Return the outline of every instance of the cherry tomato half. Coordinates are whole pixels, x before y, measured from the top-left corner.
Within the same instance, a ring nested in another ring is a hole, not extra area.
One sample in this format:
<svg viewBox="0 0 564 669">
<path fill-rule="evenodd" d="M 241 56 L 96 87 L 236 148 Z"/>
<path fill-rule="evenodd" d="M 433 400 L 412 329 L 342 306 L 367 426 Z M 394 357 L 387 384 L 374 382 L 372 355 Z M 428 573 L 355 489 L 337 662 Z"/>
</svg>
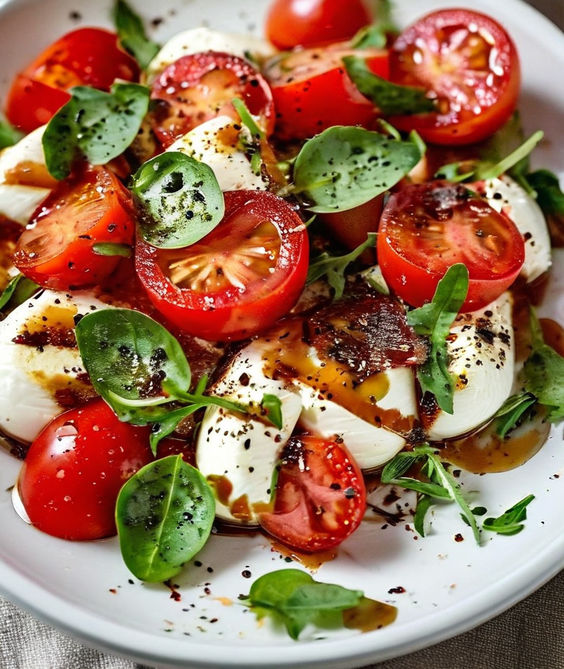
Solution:
<svg viewBox="0 0 564 669">
<path fill-rule="evenodd" d="M 354 54 L 362 55 L 371 71 L 384 78 L 389 77 L 389 57 L 387 51 L 372 49 L 355 51 L 345 43 L 325 49 L 305 49 L 277 56 L 265 64 L 265 74 L 271 86 L 276 110 L 277 123 L 276 132 L 280 139 L 302 139 L 310 137 L 333 125 L 369 125 L 377 115 L 373 103 L 360 93 L 347 74 L 342 61 L 343 56 Z"/>
<path fill-rule="evenodd" d="M 133 82 L 139 78 L 139 69 L 134 59 L 118 47 L 117 34 L 98 28 L 81 28 L 65 35 L 45 49 L 24 71 L 17 76 L 11 87 L 6 104 L 6 115 L 10 122 L 24 131 L 29 132 L 47 122 L 56 111 L 67 102 L 70 96 L 66 91 L 73 86 L 82 85 L 108 90 L 117 78 Z"/>
<path fill-rule="evenodd" d="M 188 333 L 210 340 L 243 339 L 269 326 L 293 306 L 302 290 L 307 275 L 309 246 L 305 226 L 294 210 L 281 198 L 263 191 L 233 191 L 225 193 L 226 213 L 221 223 L 202 240 L 188 247 L 172 250 L 157 249 L 138 239 L 136 250 L 136 271 L 153 304 L 169 321 Z"/>
<path fill-rule="evenodd" d="M 153 83 L 151 97 L 158 102 L 155 107 L 152 118 L 153 129 L 159 140 L 165 148 L 198 125 L 214 117 L 226 114 L 239 121 L 239 117 L 231 102 L 235 97 L 242 98 L 251 113 L 261 119 L 261 125 L 269 136 L 274 128 L 274 108 L 271 91 L 264 78 L 245 60 L 236 56 L 220 52 L 209 51 L 207 52 L 184 56 L 167 67 Z"/>
<path fill-rule="evenodd" d="M 357 529 L 363 517 L 366 507 L 366 491 L 361 471 L 342 443 L 311 436 L 292 437 L 284 449 L 275 493 L 274 512 L 261 514 L 259 521 L 264 530 L 279 540 L 295 549 L 307 552 L 323 551 L 338 545 Z"/>
<path fill-rule="evenodd" d="M 132 244 L 134 232 L 132 212 L 127 191 L 110 171 L 102 167 L 86 168 L 76 175 L 61 182 L 46 200 L 19 239 L 14 259 L 15 266 L 24 274 L 42 286 L 62 290 L 97 284 L 114 270 L 119 260 L 119 255 L 101 255 L 96 252 L 96 244 L 103 243 Z"/>
<path fill-rule="evenodd" d="M 297 46 L 313 46 L 326 43 L 346 40 L 353 37 L 358 30 L 371 22 L 372 18 L 365 4 L 360 0 L 304 0 L 276 0 L 271 4 L 266 21 L 266 36 L 278 49 L 287 50 Z"/>
<path fill-rule="evenodd" d="M 518 229 L 506 216 L 498 213 L 483 200 L 463 186 L 440 181 L 406 186 L 390 197 L 383 212 L 378 233 L 377 254 L 384 278 L 390 287 L 409 304 L 417 307 L 432 299 L 438 282 L 450 266 L 457 263 L 465 263 L 469 273 L 469 291 L 462 309 L 469 311 L 482 308 L 503 293 L 513 282 L 518 275 L 524 260 L 524 241 Z"/>
<path fill-rule="evenodd" d="M 439 144 L 467 144 L 479 141 L 491 135 L 508 120 L 515 109 L 520 87 L 520 66 L 516 48 L 505 30 L 492 18 L 467 9 L 438 10 L 424 17 L 403 32 L 396 41 L 391 52 L 391 78 L 395 83 L 422 87 L 428 90 L 437 101 L 439 112 L 430 114 L 396 117 L 390 120 L 398 128 L 404 130 L 416 129 L 426 141 Z"/>
<path fill-rule="evenodd" d="M 109 406 L 103 400 L 97 400 L 85 406 L 63 413 L 47 425 L 32 444 L 25 459 L 18 481 L 20 497 L 32 523 L 42 531 L 61 538 L 75 540 L 91 540 L 115 535 L 115 504 L 120 488 L 136 471 L 153 459 L 149 445 L 150 428 L 133 426 L 119 421 Z"/>
</svg>

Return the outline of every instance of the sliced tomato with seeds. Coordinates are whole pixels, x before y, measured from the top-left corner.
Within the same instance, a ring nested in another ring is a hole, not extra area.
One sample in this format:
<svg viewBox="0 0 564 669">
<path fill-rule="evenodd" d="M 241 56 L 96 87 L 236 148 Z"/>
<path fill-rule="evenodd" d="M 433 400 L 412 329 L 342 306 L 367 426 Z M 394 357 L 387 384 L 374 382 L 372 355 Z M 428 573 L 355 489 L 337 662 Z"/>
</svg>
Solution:
<svg viewBox="0 0 564 669">
<path fill-rule="evenodd" d="M 134 225 L 129 194 L 112 172 L 103 167 L 85 168 L 75 175 L 59 183 L 41 207 L 19 239 L 13 262 L 21 272 L 42 286 L 60 290 L 64 290 L 97 284 L 114 270 L 119 260 L 119 255 L 101 255 L 95 252 L 97 243 L 133 244 Z"/>
<path fill-rule="evenodd" d="M 271 193 L 259 191 L 233 191 L 225 193 L 226 213 L 221 223 L 201 241 L 188 247 L 172 250 L 157 249 L 138 238 L 136 250 L 136 267 L 138 275 L 149 297 L 159 312 L 172 323 L 188 333 L 210 340 L 239 339 L 248 337 L 266 328 L 291 309 L 300 294 L 307 275 L 309 246 L 307 232 L 302 221 L 289 204 Z"/>
<path fill-rule="evenodd" d="M 276 488 L 273 512 L 262 513 L 259 518 L 262 528 L 275 538 L 293 548 L 305 552 L 323 551 L 337 546 L 358 528 L 366 509 L 366 492 L 363 476 L 358 466 L 342 443 L 311 436 L 295 436 L 288 442 L 282 454 Z"/>
<path fill-rule="evenodd" d="M 260 118 L 260 124 L 268 136 L 273 133 L 275 119 L 272 94 L 268 85 L 260 73 L 247 61 L 236 56 L 220 52 L 210 51 L 184 56 L 167 67 L 153 83 L 151 97 L 155 101 L 152 116 L 152 128 L 164 148 L 203 122 L 220 115 L 228 115 L 235 119 L 240 120 L 231 102 L 236 97 L 243 100 L 251 113 Z"/>
</svg>

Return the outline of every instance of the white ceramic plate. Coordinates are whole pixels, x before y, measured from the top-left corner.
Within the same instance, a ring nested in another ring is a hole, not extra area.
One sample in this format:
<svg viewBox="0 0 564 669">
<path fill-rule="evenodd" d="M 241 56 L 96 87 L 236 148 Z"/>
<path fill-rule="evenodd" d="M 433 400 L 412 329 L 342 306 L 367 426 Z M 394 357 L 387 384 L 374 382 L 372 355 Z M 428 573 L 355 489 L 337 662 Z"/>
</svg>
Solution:
<svg viewBox="0 0 564 669">
<path fill-rule="evenodd" d="M 364 590 L 368 596 L 396 604 L 400 610 L 396 624 L 369 634 L 342 632 L 319 635 L 298 643 L 268 625 L 258 626 L 253 616 L 236 603 L 238 594 L 247 592 L 252 580 L 267 571 L 289 566 L 263 537 L 213 537 L 198 558 L 203 566 L 190 566 L 174 581 L 180 584 L 181 601 L 174 601 L 163 585 L 145 585 L 132 578 L 122 563 L 116 540 L 80 544 L 56 540 L 24 524 L 14 513 L 7 489 L 15 482 L 20 462 L 0 451 L 0 587 L 6 596 L 48 621 L 95 645 L 148 662 L 171 666 L 213 667 L 322 666 L 326 669 L 356 666 L 404 654 L 463 632 L 518 602 L 564 567 L 564 451 L 561 425 L 540 453 L 521 468 L 504 474 L 463 477 L 465 489 L 474 491 L 493 516 L 531 492 L 537 496 L 529 508 L 526 530 L 514 537 L 487 537 L 479 549 L 453 507 L 443 507 L 434 514 L 432 535 L 419 540 L 406 524 L 385 528 L 368 522 L 340 548 L 338 559 L 321 566 L 317 578 Z M 518 0 L 491 1 L 397 0 L 399 24 L 405 25 L 425 11 L 450 5 L 467 5 L 493 15 L 507 27 L 517 42 L 523 63 L 524 85 L 521 106 L 526 130 L 544 129 L 548 140 L 535 155 L 536 163 L 556 170 L 564 168 L 562 117 L 564 98 L 560 84 L 564 67 L 564 40 L 561 33 L 543 17 Z M 0 93 L 2 97 L 13 74 L 57 36 L 78 25 L 109 25 L 110 0 L 87 2 L 79 0 L 0 0 Z M 135 0 L 133 4 L 149 18 L 165 18 L 154 36 L 160 41 L 180 30 L 204 23 L 220 30 L 260 32 L 267 0 Z M 560 255 L 560 280 L 554 282 L 541 315 L 564 315 L 564 266 Z M 402 595 L 388 593 L 399 585 L 406 590 Z M 77 22 L 69 17 L 77 10 L 83 18 Z M 462 532 L 465 541 L 454 542 L 455 533 Z M 253 573 L 251 581 L 243 576 L 245 570 Z"/>
</svg>

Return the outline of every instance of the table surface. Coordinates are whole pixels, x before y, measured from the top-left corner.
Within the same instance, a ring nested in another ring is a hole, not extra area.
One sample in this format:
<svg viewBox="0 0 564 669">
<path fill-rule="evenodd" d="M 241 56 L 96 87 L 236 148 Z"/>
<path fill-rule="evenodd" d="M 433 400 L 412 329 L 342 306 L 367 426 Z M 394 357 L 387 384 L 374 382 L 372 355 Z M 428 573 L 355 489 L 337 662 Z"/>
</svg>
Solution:
<svg viewBox="0 0 564 669">
<path fill-rule="evenodd" d="M 564 669 L 564 571 L 544 587 L 508 611 L 481 626 L 462 635 L 418 652 L 377 665 L 379 669 L 481 669 Z M 36 620 L 7 601 L 0 599 L 0 669 L 149 669 L 129 660 L 109 655 L 87 647 L 55 629 Z M 560 27 L 564 29 L 564 0 L 529 0 L 531 4 L 541 11 Z"/>
</svg>

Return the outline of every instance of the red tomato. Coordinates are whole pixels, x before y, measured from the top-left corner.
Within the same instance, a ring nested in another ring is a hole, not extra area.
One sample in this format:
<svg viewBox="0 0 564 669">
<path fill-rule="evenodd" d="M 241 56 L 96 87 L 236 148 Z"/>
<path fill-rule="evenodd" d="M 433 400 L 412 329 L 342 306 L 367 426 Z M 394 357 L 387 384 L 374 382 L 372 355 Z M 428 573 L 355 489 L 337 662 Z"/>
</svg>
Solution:
<svg viewBox="0 0 564 669">
<path fill-rule="evenodd" d="M 283 451 L 275 495 L 274 512 L 261 514 L 259 520 L 262 528 L 279 540 L 297 550 L 308 552 L 323 551 L 338 545 L 357 529 L 363 517 L 366 507 L 366 490 L 361 471 L 343 444 L 311 436 L 292 437 Z"/>
<path fill-rule="evenodd" d="M 268 327 L 292 307 L 300 294 L 307 276 L 309 247 L 307 232 L 300 218 L 288 203 L 275 195 L 260 191 L 233 191 L 225 193 L 226 212 L 223 221 L 201 241 L 186 248 L 171 250 L 157 249 L 138 239 L 136 254 L 137 273 L 155 307 L 172 323 L 186 332 L 209 340 L 242 339 Z"/>
<path fill-rule="evenodd" d="M 85 85 L 108 90 L 116 78 L 131 81 L 138 80 L 140 70 L 132 57 L 118 47 L 117 34 L 98 28 L 83 28 L 68 33 L 48 47 L 15 79 L 9 92 L 6 107 L 6 115 L 10 122 L 28 133 L 48 121 L 57 110 L 67 102 L 70 97 L 65 91 L 76 85 Z"/>
<path fill-rule="evenodd" d="M 231 102 L 236 97 L 242 98 L 252 114 L 260 117 L 263 128 L 269 136 L 274 128 L 274 108 L 271 91 L 264 78 L 244 59 L 225 53 L 209 51 L 207 52 L 184 56 L 167 67 L 153 84 L 151 98 L 159 101 L 154 110 L 152 121 L 153 129 L 159 140 L 165 148 L 196 126 L 214 117 L 226 114 L 239 121 L 239 117 Z"/>
<path fill-rule="evenodd" d="M 134 224 L 127 191 L 110 171 L 102 167 L 87 168 L 77 175 L 62 181 L 46 200 L 18 241 L 14 259 L 15 265 L 21 272 L 41 285 L 58 290 L 64 290 L 97 284 L 114 270 L 119 260 L 119 256 L 98 255 L 93 248 L 98 243 L 133 244 Z"/>
<path fill-rule="evenodd" d="M 383 212 L 378 233 L 377 254 L 384 278 L 390 287 L 409 304 L 417 307 L 432 299 L 438 282 L 450 266 L 457 263 L 465 263 L 469 273 L 469 292 L 461 311 L 480 309 L 501 295 L 513 282 L 519 273 L 524 260 L 524 242 L 522 236 L 512 221 L 500 214 L 462 185 L 455 185 L 444 182 L 408 185 L 390 197 Z"/>
<path fill-rule="evenodd" d="M 439 144 L 468 144 L 482 140 L 491 135 L 507 121 L 515 109 L 520 87 L 520 67 L 517 52 L 511 39 L 503 28 L 492 18 L 467 9 L 438 10 L 424 17 L 402 33 L 394 44 L 391 55 L 391 78 L 395 83 L 422 87 L 430 91 L 438 104 L 439 112 L 421 115 L 394 117 L 391 123 L 403 130 L 416 129 L 427 141 Z"/>
<path fill-rule="evenodd" d="M 276 0 L 271 4 L 266 21 L 266 36 L 278 49 L 287 50 L 297 46 L 313 46 L 325 43 L 346 40 L 353 37 L 358 30 L 371 22 L 372 18 L 370 13 L 362 0 L 306 0 Z"/>
<path fill-rule="evenodd" d="M 103 538 L 115 534 L 114 512 L 116 499 L 122 485 L 139 469 L 153 459 L 149 445 L 150 428 L 133 426 L 119 421 L 109 406 L 103 400 L 97 400 L 85 406 L 63 413 L 48 424 L 31 445 L 22 468 L 18 482 L 20 496 L 32 523 L 42 531 L 61 538 L 75 540 L 90 540 Z"/>
<path fill-rule="evenodd" d="M 307 49 L 277 56 L 266 64 L 265 74 L 271 86 L 276 110 L 277 124 L 277 136 L 283 139 L 302 139 L 310 137 L 333 125 L 370 125 L 377 115 L 373 103 L 360 93 L 347 74 L 342 61 L 343 56 L 354 54 L 367 58 L 367 66 L 377 75 L 388 79 L 389 71 L 389 52 L 372 49 L 356 51 L 342 44 L 326 49 Z"/>
</svg>

